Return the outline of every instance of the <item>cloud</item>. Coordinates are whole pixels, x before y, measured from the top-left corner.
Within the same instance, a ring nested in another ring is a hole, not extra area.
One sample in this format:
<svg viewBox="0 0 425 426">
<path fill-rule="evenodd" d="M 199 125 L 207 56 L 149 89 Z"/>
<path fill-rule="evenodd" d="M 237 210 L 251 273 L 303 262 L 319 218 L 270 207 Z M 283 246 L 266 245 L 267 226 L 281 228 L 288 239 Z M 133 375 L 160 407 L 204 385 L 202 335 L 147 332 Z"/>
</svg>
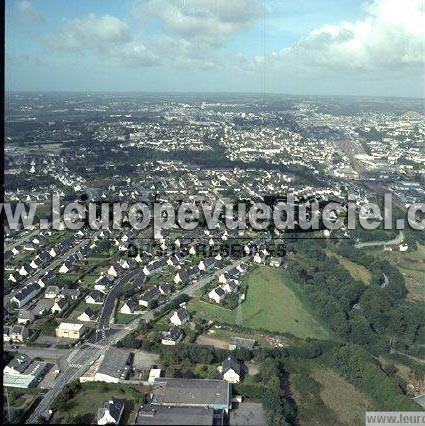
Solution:
<svg viewBox="0 0 425 426">
<path fill-rule="evenodd" d="M 423 29 L 425 21 L 425 14 L 422 0 L 375 0 L 364 7 L 369 14 L 366 18 L 353 22 L 342 22 L 336 25 L 327 25 L 314 30 L 294 44 L 270 56 L 269 60 L 272 65 L 289 68 L 293 67 L 306 70 L 327 70 L 340 72 L 377 71 L 383 71 L 396 73 L 410 68 L 415 69 L 425 64 L 425 39 Z"/>
<path fill-rule="evenodd" d="M 49 44 L 53 47 L 64 50 L 71 50 L 100 49 L 100 50 L 112 45 L 118 45 L 130 41 L 129 29 L 126 23 L 115 17 L 110 15 L 105 15 L 98 17 L 92 13 L 85 17 L 76 19 L 69 22 L 57 37 L 49 39 Z"/>
<path fill-rule="evenodd" d="M 251 28 L 261 14 L 261 6 L 257 0 L 173 0 L 149 0 L 139 3 L 135 8 L 136 15 L 143 21 L 153 17 L 159 20 L 166 33 L 179 37 L 193 44 L 207 48 L 213 48 L 221 46 L 232 36 L 237 32 Z"/>
<path fill-rule="evenodd" d="M 36 22 L 43 22 L 44 20 L 41 14 L 33 8 L 31 3 L 26 0 L 22 0 L 24 1 L 19 1 L 16 3 L 18 11 L 20 12 L 21 16 L 31 21 Z"/>
<path fill-rule="evenodd" d="M 80 53 L 94 51 L 98 56 L 112 64 L 130 66 L 152 66 L 159 63 L 159 58 L 145 46 L 141 37 L 132 38 L 127 24 L 118 18 L 110 15 L 105 15 L 98 17 L 92 13 L 86 17 L 78 18 L 66 24 L 62 31 L 56 37 L 49 37 L 46 41 L 47 47 L 54 49 L 58 51 Z"/>
</svg>

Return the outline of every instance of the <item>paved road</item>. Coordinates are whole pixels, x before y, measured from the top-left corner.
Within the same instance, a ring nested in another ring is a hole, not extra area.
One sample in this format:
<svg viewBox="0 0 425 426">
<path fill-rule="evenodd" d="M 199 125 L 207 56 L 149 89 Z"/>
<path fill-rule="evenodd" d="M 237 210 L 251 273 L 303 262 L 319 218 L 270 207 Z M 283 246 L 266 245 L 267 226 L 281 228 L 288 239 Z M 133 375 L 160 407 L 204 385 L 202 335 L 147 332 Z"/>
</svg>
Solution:
<svg viewBox="0 0 425 426">
<path fill-rule="evenodd" d="M 12 348 L 11 345 L 5 344 L 4 346 L 4 350 L 9 351 L 14 351 L 25 354 L 33 358 L 39 357 L 40 358 L 50 360 L 59 360 L 63 358 L 67 358 L 71 353 L 71 349 L 60 349 L 52 347 L 53 348 L 44 348 L 32 346 L 26 346 L 22 345 L 20 346 L 16 346 L 16 350 Z"/>
<path fill-rule="evenodd" d="M 97 328 L 95 334 L 94 343 L 106 337 L 106 331 L 110 329 L 111 325 L 111 318 L 114 312 L 114 308 L 119 296 L 120 291 L 124 285 L 125 285 L 139 273 L 140 273 L 139 268 L 131 271 L 122 277 L 118 279 L 115 285 L 111 290 L 106 297 L 99 316 Z"/>
<path fill-rule="evenodd" d="M 98 341 L 94 344 L 86 344 L 72 351 L 68 358 L 68 365 L 58 377 L 53 386 L 45 395 L 26 422 L 28 424 L 39 423 L 41 414 L 50 408 L 51 405 L 67 384 L 80 377 L 96 359 L 106 351 L 110 345 L 114 344 L 138 326 L 138 318 L 130 323 L 126 329 L 118 330 L 112 333 L 105 339 Z"/>
<path fill-rule="evenodd" d="M 356 243 L 355 246 L 357 248 L 369 247 L 374 246 L 395 245 L 401 244 L 404 240 L 405 237 L 403 231 L 400 231 L 397 237 L 391 240 L 387 241 L 373 241 Z"/>
</svg>

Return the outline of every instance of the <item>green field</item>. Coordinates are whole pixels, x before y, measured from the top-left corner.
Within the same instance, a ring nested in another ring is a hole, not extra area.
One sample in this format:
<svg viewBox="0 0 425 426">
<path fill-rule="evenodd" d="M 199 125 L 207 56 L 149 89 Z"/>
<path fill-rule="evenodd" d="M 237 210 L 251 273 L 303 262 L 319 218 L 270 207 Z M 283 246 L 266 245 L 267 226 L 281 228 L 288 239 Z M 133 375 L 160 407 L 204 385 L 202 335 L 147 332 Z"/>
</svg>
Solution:
<svg viewBox="0 0 425 426">
<path fill-rule="evenodd" d="M 389 260 L 392 264 L 398 267 L 401 273 L 405 276 L 406 284 L 409 293 L 408 297 L 412 300 L 425 301 L 425 245 L 418 245 L 416 250 L 406 252 L 394 251 L 388 254 Z"/>
<path fill-rule="evenodd" d="M 371 281 L 372 277 L 370 271 L 362 265 L 360 265 L 351 261 L 346 258 L 328 250 L 326 252 L 328 256 L 332 256 L 338 259 L 341 265 L 349 272 L 353 279 L 363 282 L 365 285 L 369 285 Z"/>
<path fill-rule="evenodd" d="M 309 310 L 292 289 L 297 287 L 291 280 L 288 273 L 282 270 L 268 267 L 259 267 L 247 275 L 244 280 L 248 287 L 246 300 L 241 305 L 242 321 L 240 325 L 255 329 L 263 329 L 272 332 L 288 333 L 301 338 L 311 337 L 321 339 L 327 339 L 331 337 L 330 333 L 313 317 Z M 225 309 L 220 306 L 197 300 L 189 302 L 189 310 L 199 318 L 207 319 L 232 324 L 237 323 L 237 312 L 238 308 L 232 311 Z"/>
</svg>

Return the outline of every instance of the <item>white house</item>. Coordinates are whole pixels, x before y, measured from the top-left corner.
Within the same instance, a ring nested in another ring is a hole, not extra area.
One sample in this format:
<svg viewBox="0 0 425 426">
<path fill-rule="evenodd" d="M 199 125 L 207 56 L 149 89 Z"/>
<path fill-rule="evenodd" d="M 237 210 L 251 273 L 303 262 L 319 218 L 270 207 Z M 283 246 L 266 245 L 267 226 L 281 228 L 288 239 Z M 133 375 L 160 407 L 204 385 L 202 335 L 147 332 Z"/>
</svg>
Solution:
<svg viewBox="0 0 425 426">
<path fill-rule="evenodd" d="M 58 272 L 61 273 L 67 273 L 69 270 L 69 263 L 68 265 L 66 261 L 60 268 Z"/>
<path fill-rule="evenodd" d="M 19 274 L 19 275 L 23 276 L 27 276 L 28 274 L 28 273 L 25 268 L 26 267 L 22 266 L 21 267 L 18 272 Z"/>
<path fill-rule="evenodd" d="M 44 298 L 53 299 L 58 295 L 60 291 L 59 287 L 55 286 L 48 286 L 45 292 Z"/>
<path fill-rule="evenodd" d="M 124 402 L 113 398 L 105 403 L 103 407 L 98 409 L 97 420 L 97 425 L 119 424 L 124 410 Z"/>
<path fill-rule="evenodd" d="M 221 303 L 221 301 L 225 298 L 226 292 L 220 287 L 216 287 L 208 293 L 208 297 L 211 299 L 212 299 L 217 303 Z"/>
<path fill-rule="evenodd" d="M 110 275 L 114 277 L 117 277 L 117 272 L 112 264 L 108 270 L 108 275 Z"/>
<path fill-rule="evenodd" d="M 170 322 L 174 325 L 176 326 L 180 326 L 185 323 L 189 321 L 190 317 L 190 315 L 189 311 L 185 308 L 181 308 L 173 313 L 173 314 L 170 318 Z"/>
<path fill-rule="evenodd" d="M 228 382 L 231 383 L 238 383 L 240 382 L 241 370 L 240 364 L 237 360 L 232 357 L 229 357 L 223 361 L 222 367 L 222 371 L 223 379 Z"/>
<path fill-rule="evenodd" d="M 36 265 L 38 264 L 34 261 L 36 260 L 32 260 L 30 264 L 30 267 L 33 269 L 38 269 L 39 265 Z"/>
<path fill-rule="evenodd" d="M 224 283 L 221 287 L 225 292 L 230 294 L 235 293 L 238 291 L 239 286 L 239 282 L 237 280 L 231 279 L 233 280 L 229 280 L 225 285 Z"/>
<path fill-rule="evenodd" d="M 101 292 L 97 290 L 93 290 L 85 299 L 86 303 L 89 304 L 103 304 L 104 294 Z"/>
<path fill-rule="evenodd" d="M 76 318 L 80 321 L 85 322 L 93 321 L 95 317 L 95 313 L 93 311 L 90 307 L 87 307 L 82 314 L 81 314 Z"/>
<path fill-rule="evenodd" d="M 174 278 L 174 283 L 177 284 L 181 283 L 182 281 L 182 280 L 179 273 L 177 273 Z"/>
<path fill-rule="evenodd" d="M 220 274 L 219 279 L 218 278 L 219 283 L 224 284 L 228 281 L 227 280 L 224 274 L 222 274 L 224 273 Z"/>
<path fill-rule="evenodd" d="M 12 297 L 11 301 L 15 303 L 19 308 L 23 306 L 31 300 L 41 291 L 41 287 L 39 284 L 35 283 L 31 283 L 24 287 L 19 291 Z"/>
<path fill-rule="evenodd" d="M 57 299 L 51 309 L 51 312 L 54 313 L 61 313 L 69 306 L 69 302 L 67 298 L 60 298 L 58 299 Z"/>
<path fill-rule="evenodd" d="M 164 332 L 162 335 L 161 339 L 161 343 L 165 345 L 175 345 L 181 341 L 184 335 L 183 330 L 182 330 L 176 326 L 171 328 L 168 332 Z"/>
<path fill-rule="evenodd" d="M 135 314 L 137 310 L 137 303 L 133 300 L 129 299 L 131 300 L 126 301 L 122 307 L 120 309 L 120 313 L 127 314 Z"/>
</svg>

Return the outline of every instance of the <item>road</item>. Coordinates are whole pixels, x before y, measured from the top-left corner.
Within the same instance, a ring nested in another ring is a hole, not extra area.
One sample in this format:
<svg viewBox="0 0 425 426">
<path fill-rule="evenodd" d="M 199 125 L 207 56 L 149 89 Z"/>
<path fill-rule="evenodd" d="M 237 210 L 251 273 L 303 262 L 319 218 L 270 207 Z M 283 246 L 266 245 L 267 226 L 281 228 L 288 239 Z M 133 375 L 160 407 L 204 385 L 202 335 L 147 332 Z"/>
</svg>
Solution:
<svg viewBox="0 0 425 426">
<path fill-rule="evenodd" d="M 107 350 L 109 346 L 114 344 L 121 339 L 127 334 L 137 328 L 139 321 L 136 319 L 127 325 L 126 329 L 117 330 L 112 334 L 108 335 L 107 339 L 102 339 L 93 344 L 86 344 L 72 351 L 68 358 L 68 365 L 58 377 L 53 386 L 45 395 L 26 422 L 28 424 L 40 423 L 40 415 L 51 407 L 51 405 L 67 384 L 80 377 L 89 367 L 97 359 Z"/>
<path fill-rule="evenodd" d="M 45 348 L 32 346 L 16 345 L 14 349 L 10 344 L 4 344 L 4 351 L 14 351 L 25 354 L 33 359 L 37 357 L 44 359 L 56 361 L 62 359 L 66 359 L 71 354 L 72 350 L 70 349 L 60 349 L 53 347 Z"/>
<path fill-rule="evenodd" d="M 397 237 L 391 240 L 385 241 L 373 241 L 356 243 L 354 246 L 357 248 L 370 247 L 375 246 L 396 245 L 401 244 L 404 240 L 405 237 L 403 231 L 400 231 Z"/>
<path fill-rule="evenodd" d="M 111 318 L 114 312 L 114 308 L 120 292 L 123 286 L 126 284 L 139 273 L 138 269 L 131 271 L 124 276 L 118 279 L 116 283 L 106 297 L 99 316 L 97 328 L 95 333 L 94 342 L 96 342 L 106 337 L 106 331 L 111 328 Z"/>
</svg>

